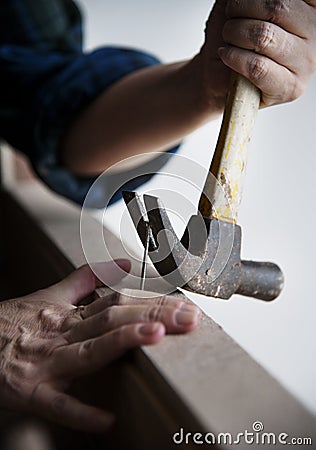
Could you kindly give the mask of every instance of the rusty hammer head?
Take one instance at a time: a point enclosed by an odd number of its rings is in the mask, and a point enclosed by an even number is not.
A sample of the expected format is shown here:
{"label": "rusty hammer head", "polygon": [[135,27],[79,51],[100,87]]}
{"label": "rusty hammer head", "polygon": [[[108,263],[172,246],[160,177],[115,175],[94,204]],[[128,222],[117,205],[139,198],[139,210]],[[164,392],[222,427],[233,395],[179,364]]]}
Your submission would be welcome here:
{"label": "rusty hammer head", "polygon": [[238,225],[213,218],[209,219],[196,214],[192,216],[181,240],[179,240],[171,224],[166,211],[158,198],[148,195],[144,195],[144,204],[136,192],[124,192],[123,196],[128,209],[141,241],[145,245],[148,224],[150,229],[149,250],[149,255],[155,267],[161,276],[172,285],[176,287],[182,287],[201,294],[226,299],[230,298],[235,293],[268,301],[276,298],[282,290],[283,284],[283,275],[278,266],[272,263],[264,262],[242,261],[240,256],[241,248],[241,229]]}
{"label": "rusty hammer head", "polygon": [[148,241],[148,230],[150,230],[149,243],[149,255],[155,267],[163,278],[176,287],[183,287],[202,294],[227,299],[236,293],[265,300],[272,300],[278,296],[283,286],[283,276],[281,270],[275,264],[263,262],[242,261],[240,257],[241,245],[241,229],[236,223],[239,206],[241,201],[244,176],[247,163],[250,140],[261,98],[260,91],[243,76],[233,73],[220,133],[209,172],[208,172],[198,207],[199,215],[192,216],[181,240],[179,240],[170,222],[166,211],[157,198],[148,195],[144,195],[144,204],[134,192],[125,192],[124,198],[143,245]]}

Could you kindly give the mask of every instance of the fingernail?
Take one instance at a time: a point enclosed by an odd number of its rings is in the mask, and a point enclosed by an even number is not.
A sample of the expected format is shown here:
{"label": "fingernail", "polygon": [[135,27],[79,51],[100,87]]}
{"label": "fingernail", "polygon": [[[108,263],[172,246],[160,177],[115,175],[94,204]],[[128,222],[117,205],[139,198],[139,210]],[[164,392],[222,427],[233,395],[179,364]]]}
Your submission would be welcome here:
{"label": "fingernail", "polygon": [[122,259],[117,259],[113,261],[124,271],[128,273],[130,272],[131,267],[131,263],[128,259],[124,259],[120,258]]}
{"label": "fingernail", "polygon": [[108,424],[106,432],[109,433],[114,433],[118,426],[118,421],[117,421],[115,416],[112,416]]}
{"label": "fingernail", "polygon": [[176,312],[175,319],[177,324],[181,326],[183,326],[191,324],[195,322],[197,318],[198,314],[198,311],[195,307],[194,310],[189,311],[188,309],[186,310],[181,309]]}
{"label": "fingernail", "polygon": [[117,421],[115,416],[109,413],[104,413],[100,412],[92,415],[91,418],[88,423],[85,423],[85,426],[84,431],[103,434],[107,434],[113,430],[116,427]]}
{"label": "fingernail", "polygon": [[196,307],[195,305],[190,303],[185,302],[181,305],[180,310],[183,311],[190,312],[194,312],[198,311],[197,305]]}
{"label": "fingernail", "polygon": [[226,52],[226,47],[219,47],[218,49],[218,53],[220,57],[224,56],[224,55]]}
{"label": "fingernail", "polygon": [[160,327],[160,323],[153,323],[149,324],[141,325],[139,329],[139,333],[144,336],[146,336],[151,335],[156,333]]}

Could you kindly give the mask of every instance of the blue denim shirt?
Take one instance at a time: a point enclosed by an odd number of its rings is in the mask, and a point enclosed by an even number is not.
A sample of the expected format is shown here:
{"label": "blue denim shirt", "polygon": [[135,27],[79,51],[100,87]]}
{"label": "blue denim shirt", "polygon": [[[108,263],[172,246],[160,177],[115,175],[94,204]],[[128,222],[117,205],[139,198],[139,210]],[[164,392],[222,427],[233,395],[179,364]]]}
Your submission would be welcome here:
{"label": "blue denim shirt", "polygon": [[[79,177],[66,170],[61,164],[59,158],[59,146],[63,133],[75,116],[108,87],[122,77],[136,70],[159,63],[156,58],[146,53],[132,49],[115,47],[103,47],[89,53],[83,51],[81,14],[76,4],[69,0],[8,0],[0,2],[0,137],[28,156],[36,173],[51,189],[81,204],[95,178],[89,177]],[[133,188],[150,178],[145,176],[130,183],[121,189]]]}

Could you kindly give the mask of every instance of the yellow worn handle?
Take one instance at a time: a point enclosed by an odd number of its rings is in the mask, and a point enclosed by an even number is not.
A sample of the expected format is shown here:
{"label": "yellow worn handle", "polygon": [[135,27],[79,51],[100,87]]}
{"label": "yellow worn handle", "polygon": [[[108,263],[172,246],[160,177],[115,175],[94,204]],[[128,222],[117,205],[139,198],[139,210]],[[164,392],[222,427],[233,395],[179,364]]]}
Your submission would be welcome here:
{"label": "yellow worn handle", "polygon": [[199,205],[199,211],[205,217],[214,217],[225,221],[236,222],[239,208],[242,197],[242,192],[244,179],[248,157],[249,145],[256,118],[260,103],[260,91],[244,77],[238,74],[233,73],[220,133],[209,173],[207,177]]}

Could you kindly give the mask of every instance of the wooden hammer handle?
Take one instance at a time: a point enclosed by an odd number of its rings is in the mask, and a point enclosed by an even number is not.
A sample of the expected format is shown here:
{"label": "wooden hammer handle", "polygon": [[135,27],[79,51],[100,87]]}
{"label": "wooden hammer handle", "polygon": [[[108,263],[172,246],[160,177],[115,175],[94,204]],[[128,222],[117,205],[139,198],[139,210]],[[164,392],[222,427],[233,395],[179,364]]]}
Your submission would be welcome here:
{"label": "wooden hammer handle", "polygon": [[248,158],[249,145],[257,114],[259,108],[261,95],[259,89],[243,76],[233,73],[221,128],[216,148],[200,201],[199,206],[199,211],[204,217],[215,218],[226,221],[236,223],[239,208],[242,197],[243,184]]}

